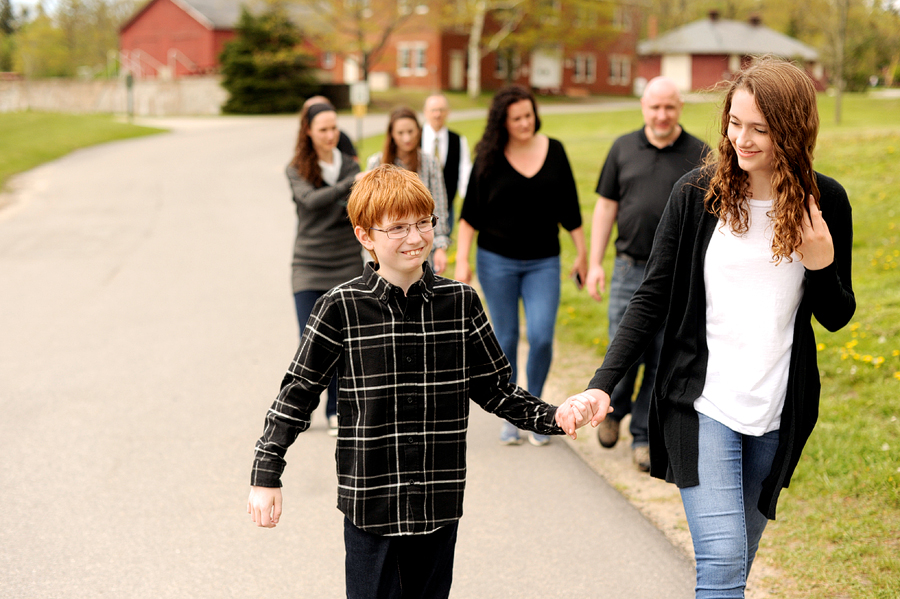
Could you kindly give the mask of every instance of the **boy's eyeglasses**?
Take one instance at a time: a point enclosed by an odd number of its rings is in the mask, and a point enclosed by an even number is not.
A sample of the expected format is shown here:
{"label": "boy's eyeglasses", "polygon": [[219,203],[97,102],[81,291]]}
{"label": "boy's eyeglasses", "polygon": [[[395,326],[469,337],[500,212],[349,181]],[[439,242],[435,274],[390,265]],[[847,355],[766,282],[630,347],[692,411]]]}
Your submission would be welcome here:
{"label": "boy's eyeglasses", "polygon": [[[374,227],[369,228],[378,231],[385,232],[388,238],[393,239],[399,239],[404,238],[408,235],[413,224],[399,224],[386,229],[381,229]],[[417,230],[421,233],[425,233],[431,231],[435,228],[438,218],[434,214],[429,217],[421,220],[415,223]]]}

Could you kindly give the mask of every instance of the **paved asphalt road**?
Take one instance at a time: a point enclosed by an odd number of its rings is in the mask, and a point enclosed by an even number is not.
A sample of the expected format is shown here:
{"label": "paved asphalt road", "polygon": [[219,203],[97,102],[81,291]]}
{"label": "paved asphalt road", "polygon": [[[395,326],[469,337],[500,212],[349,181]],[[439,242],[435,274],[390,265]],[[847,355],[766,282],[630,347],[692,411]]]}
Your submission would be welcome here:
{"label": "paved asphalt road", "polygon": [[[283,170],[297,133],[295,118],[186,119],[162,122],[174,132],[86,149],[22,175],[14,183],[13,203],[0,210],[0,407],[0,598],[334,598],[343,596],[342,516],[335,508],[334,441],[325,434],[321,415],[288,453],[284,520],[276,530],[255,529],[245,512],[252,447],[298,338],[288,279],[294,220]],[[676,599],[692,597],[693,566],[664,537],[557,438],[546,448],[498,446],[499,420],[476,410],[471,422],[469,488],[458,547],[453,596],[460,598],[527,597],[576,597]]]}

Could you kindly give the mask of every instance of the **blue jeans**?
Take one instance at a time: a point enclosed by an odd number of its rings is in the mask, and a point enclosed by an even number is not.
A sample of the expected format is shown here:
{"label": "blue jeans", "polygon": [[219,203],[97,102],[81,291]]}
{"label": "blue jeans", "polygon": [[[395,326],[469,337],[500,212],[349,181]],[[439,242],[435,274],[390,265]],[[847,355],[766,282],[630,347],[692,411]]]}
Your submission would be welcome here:
{"label": "blue jeans", "polygon": [[523,301],[529,350],[526,364],[527,390],[535,396],[540,396],[551,364],[556,320],[560,297],[560,260],[558,256],[548,258],[528,260],[514,260],[478,247],[476,254],[476,265],[479,281],[485,297],[493,328],[501,348],[512,366],[511,382],[516,383],[518,379],[517,354],[520,327],[519,312],[519,299]]}
{"label": "blue jeans", "polygon": [[[317,300],[329,290],[304,290],[294,294],[295,305],[300,331],[301,340],[308,320],[311,314]],[[337,413],[336,405],[337,397],[337,375],[335,374],[329,384],[328,389],[326,407],[326,416],[329,417]]]}
{"label": "blue jeans", "polygon": [[347,599],[439,599],[448,597],[451,585],[458,526],[458,522],[447,525],[429,534],[387,537],[366,532],[358,528],[345,517],[344,521],[346,593]]}
{"label": "blue jeans", "polygon": [[[630,432],[633,438],[632,447],[649,445],[648,430],[648,418],[651,399],[662,344],[663,332],[661,328],[637,363],[632,366],[614,389],[610,397],[613,410],[609,417],[620,422],[627,414],[632,413]],[[644,276],[645,266],[636,264],[627,258],[616,256],[614,264],[614,269],[610,285],[608,314],[609,320],[609,337],[610,343],[615,336],[620,322],[633,295],[640,285]],[[635,398],[635,386],[640,364],[644,364],[644,372],[640,388]]]}
{"label": "blue jeans", "polygon": [[698,414],[699,420],[699,456],[698,463],[699,485],[681,489],[681,495],[691,534],[696,558],[697,578],[696,599],[743,598],[746,583],[767,519],[757,506],[764,479],[769,475],[779,440],[779,430],[757,437],[741,434],[702,414]]}

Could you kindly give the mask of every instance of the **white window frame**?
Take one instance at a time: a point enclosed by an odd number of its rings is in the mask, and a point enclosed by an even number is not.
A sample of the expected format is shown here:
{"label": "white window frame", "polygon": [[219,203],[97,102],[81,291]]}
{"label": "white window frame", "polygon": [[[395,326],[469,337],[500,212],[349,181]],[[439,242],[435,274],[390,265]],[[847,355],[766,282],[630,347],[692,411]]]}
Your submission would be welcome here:
{"label": "white window frame", "polygon": [[588,84],[596,82],[597,66],[596,55],[589,53],[576,53],[573,58],[574,63],[572,80],[576,83],[586,83]]}
{"label": "white window frame", "polygon": [[397,75],[403,77],[423,77],[428,74],[427,54],[428,43],[424,42],[399,42],[397,45],[398,56],[397,61]]}
{"label": "white window frame", "polygon": [[613,55],[609,55],[609,72],[608,83],[612,85],[617,85],[626,86],[631,84],[631,61],[629,57],[624,55]]}
{"label": "white window frame", "polygon": [[613,13],[613,28],[618,30],[629,31],[632,29],[632,15],[629,6],[615,6]]}

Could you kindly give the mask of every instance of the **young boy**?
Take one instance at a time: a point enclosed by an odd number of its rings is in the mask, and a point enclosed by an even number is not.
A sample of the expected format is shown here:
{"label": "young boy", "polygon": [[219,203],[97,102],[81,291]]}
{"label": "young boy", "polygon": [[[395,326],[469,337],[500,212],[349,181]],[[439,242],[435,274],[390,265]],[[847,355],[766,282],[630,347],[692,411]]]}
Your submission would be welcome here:
{"label": "young boy", "polygon": [[383,164],[357,181],[349,200],[348,211],[356,236],[376,261],[367,265],[363,275],[324,294],[315,306],[294,361],[283,380],[280,393],[267,414],[264,435],[257,441],[248,510],[257,526],[274,527],[280,519],[282,503],[280,478],[287,448],[308,425],[323,389],[337,370],[339,429],[337,443],[338,507],[344,514],[347,597],[448,597],[450,587],[458,521],[462,513],[469,399],[520,428],[543,434],[570,434],[593,417],[589,407],[575,397],[556,409],[509,382],[511,369],[497,342],[476,292],[465,284],[435,276],[426,261],[431,249],[435,223],[433,198],[414,172]]}

